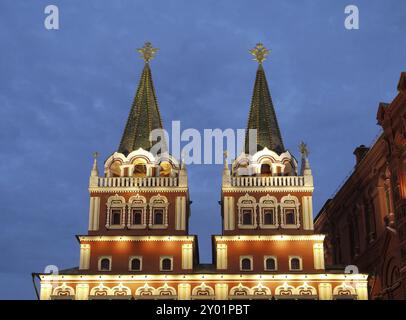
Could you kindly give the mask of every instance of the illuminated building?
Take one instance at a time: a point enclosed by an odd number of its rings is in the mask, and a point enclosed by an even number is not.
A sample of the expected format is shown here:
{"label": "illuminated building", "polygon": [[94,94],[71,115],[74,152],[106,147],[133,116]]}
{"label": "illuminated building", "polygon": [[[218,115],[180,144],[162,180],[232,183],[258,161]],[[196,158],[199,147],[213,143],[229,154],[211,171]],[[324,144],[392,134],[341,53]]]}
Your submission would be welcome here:
{"label": "illuminated building", "polygon": [[294,299],[368,299],[367,274],[345,274],[341,271],[326,270],[324,262],[323,236],[313,232],[312,205],[313,179],[305,144],[301,144],[302,162],[300,171],[296,159],[284,147],[262,64],[269,51],[259,43],[251,52],[259,63],[254,88],[247,129],[256,129],[257,150],[249,155],[249,148],[235,159],[230,167],[225,156],[222,184],[221,214],[223,229],[222,235],[213,236],[213,263],[209,265],[199,264],[197,237],[188,233],[190,206],[187,171],[184,162],[162,153],[155,156],[151,152],[150,131],[163,128],[151,75],[150,62],[156,51],[149,42],[140,50],[145,63],[137,91],[118,150],[105,160],[103,173],[99,174],[96,154],[89,182],[90,201],[88,234],[77,236],[80,246],[80,262],[78,268],[63,270],[56,274],[37,274],[41,282],[40,299]]}
{"label": "illuminated building", "polygon": [[355,148],[356,164],[352,173],[332,199],[328,200],[316,218],[315,226],[317,231],[326,234],[326,255],[328,264],[355,265],[358,270],[369,274],[370,298],[375,299],[406,299],[406,143],[406,73],[402,72],[398,86],[398,94],[390,104],[382,103],[378,107],[377,120],[383,131],[371,147],[361,146]]}

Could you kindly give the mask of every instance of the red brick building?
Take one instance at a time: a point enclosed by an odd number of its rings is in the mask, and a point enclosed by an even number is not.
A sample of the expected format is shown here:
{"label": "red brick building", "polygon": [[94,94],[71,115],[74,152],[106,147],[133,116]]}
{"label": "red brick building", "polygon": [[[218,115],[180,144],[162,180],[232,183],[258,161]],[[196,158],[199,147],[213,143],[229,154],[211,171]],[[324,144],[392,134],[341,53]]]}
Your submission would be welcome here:
{"label": "red brick building", "polygon": [[382,127],[383,132],[371,147],[360,146],[355,149],[356,165],[351,175],[332,199],[328,200],[314,221],[316,231],[327,235],[325,244],[326,264],[356,265],[360,272],[369,274],[369,288],[371,299],[406,299],[406,73],[402,72],[398,86],[398,94],[390,104],[381,103],[378,108],[377,117],[378,124]]}
{"label": "red brick building", "polygon": [[305,145],[301,146],[302,164],[300,169],[293,155],[284,147],[262,63],[268,52],[260,43],[251,51],[259,64],[256,76],[247,129],[256,129],[257,150],[251,152],[248,148],[232,162],[231,169],[225,156],[222,184],[221,218],[223,225],[223,234],[213,236],[213,264],[199,264],[197,237],[188,233],[190,206],[187,171],[184,162],[164,153],[152,153],[153,144],[149,138],[152,130],[163,128],[151,75],[150,62],[156,51],[148,42],[141,50],[145,63],[138,88],[118,150],[108,157],[100,175],[95,157],[89,183],[90,202],[88,234],[77,236],[80,246],[80,267],[63,270],[58,274],[37,274],[41,284],[40,299],[272,299],[368,299],[366,275],[327,271],[324,264],[323,235],[314,232],[312,203],[313,179]]}

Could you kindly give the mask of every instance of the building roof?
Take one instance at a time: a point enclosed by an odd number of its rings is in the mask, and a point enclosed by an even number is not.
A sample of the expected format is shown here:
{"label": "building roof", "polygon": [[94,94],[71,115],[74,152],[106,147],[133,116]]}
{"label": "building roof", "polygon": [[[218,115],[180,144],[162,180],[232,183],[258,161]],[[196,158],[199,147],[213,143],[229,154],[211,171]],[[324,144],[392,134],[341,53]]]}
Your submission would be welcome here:
{"label": "building roof", "polygon": [[158,104],[153,83],[151,71],[148,61],[147,60],[143,69],[136,94],[131,107],[127,122],[121,140],[118,151],[126,155],[135,150],[142,148],[145,150],[149,151],[153,145],[149,138],[152,130],[157,129],[163,129],[163,127]]}
{"label": "building roof", "polygon": [[257,72],[250,109],[246,134],[246,143],[245,147],[246,153],[249,153],[249,148],[248,129],[257,129],[257,147],[258,151],[267,148],[274,151],[279,154],[283,153],[285,149],[271,97],[262,63],[259,63]]}

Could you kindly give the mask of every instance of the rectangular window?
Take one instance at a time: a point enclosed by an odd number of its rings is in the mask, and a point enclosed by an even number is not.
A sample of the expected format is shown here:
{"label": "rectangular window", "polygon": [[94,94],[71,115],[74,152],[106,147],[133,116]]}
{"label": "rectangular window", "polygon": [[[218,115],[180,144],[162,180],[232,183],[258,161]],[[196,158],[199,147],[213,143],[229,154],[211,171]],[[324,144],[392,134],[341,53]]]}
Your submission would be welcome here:
{"label": "rectangular window", "polygon": [[245,225],[252,225],[253,223],[253,214],[252,209],[243,209],[242,212],[242,224]]}
{"label": "rectangular window", "polygon": [[121,223],[121,209],[112,209],[112,225],[120,225]]}
{"label": "rectangular window", "polygon": [[132,212],[132,224],[134,225],[138,225],[142,224],[142,220],[143,210],[141,209],[133,209]]}
{"label": "rectangular window", "polygon": [[266,225],[274,225],[275,223],[274,209],[272,208],[267,208],[263,210],[263,224]]}
{"label": "rectangular window", "polygon": [[289,208],[290,209],[285,209],[285,224],[288,225],[294,225],[296,224],[295,213],[295,209]]}
{"label": "rectangular window", "polygon": [[158,209],[154,209],[153,214],[153,224],[158,225],[163,225],[164,223],[164,210],[160,208],[156,208]]}

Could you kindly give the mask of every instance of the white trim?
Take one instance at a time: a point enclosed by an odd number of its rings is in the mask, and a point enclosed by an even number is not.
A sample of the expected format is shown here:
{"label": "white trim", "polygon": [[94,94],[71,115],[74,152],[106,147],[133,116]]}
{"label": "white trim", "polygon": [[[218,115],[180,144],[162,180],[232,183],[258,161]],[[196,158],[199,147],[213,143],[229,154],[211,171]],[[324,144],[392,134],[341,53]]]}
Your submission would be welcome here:
{"label": "white trim", "polygon": [[[244,256],[240,256],[239,261],[240,261],[239,265],[240,263],[240,271],[245,272],[249,271],[253,271],[253,256],[251,255],[242,255]],[[242,261],[245,259],[249,259],[250,261],[250,269],[243,269],[242,265]]]}
{"label": "white trim", "polygon": [[[297,197],[290,194],[286,196],[282,197],[279,205],[281,209],[281,222],[280,224],[281,228],[288,229],[299,229],[300,227],[300,214],[299,209],[300,205],[299,201]],[[286,224],[286,215],[285,210],[287,210],[288,209],[292,209],[294,210],[295,220],[295,224]]]}
{"label": "white trim", "polygon": [[[173,256],[160,256],[160,260],[159,267],[160,271],[165,272],[169,272],[173,271]],[[164,259],[170,259],[171,261],[171,269],[169,270],[163,269],[162,264],[162,263]]]}
{"label": "white trim", "polygon": [[[144,270],[143,269],[143,257],[141,256],[130,256],[129,259],[129,271],[135,272],[140,271]],[[132,269],[132,260],[135,260],[133,259],[138,259],[140,262],[140,268],[141,269],[137,270]]]}
{"label": "white trim", "polygon": [[[112,256],[99,256],[98,259],[98,271],[111,271],[112,269]],[[101,265],[101,261],[104,259],[108,259],[109,261],[109,270],[102,270]]]}
{"label": "white trim", "polygon": [[[302,271],[303,269],[303,264],[302,257],[300,256],[289,256],[289,270],[292,271]],[[293,259],[299,259],[299,269],[292,269],[291,266],[291,260]]]}
{"label": "white trim", "polygon": [[[134,196],[131,196],[128,201],[128,212],[127,227],[130,229],[145,229],[147,225],[147,201],[145,197],[138,194],[138,193]],[[141,210],[141,224],[133,224],[133,210]]]}
{"label": "white trim", "polygon": [[[267,271],[277,271],[278,269],[278,260],[276,256],[270,255],[265,255],[264,258],[264,270]],[[267,259],[273,259],[275,263],[275,269],[267,269]]]}
{"label": "white trim", "polygon": [[[251,196],[247,193],[243,196],[239,197],[237,204],[238,210],[238,228],[243,229],[255,229],[257,226],[257,216],[256,212],[257,204],[255,197]],[[243,211],[249,209],[247,210],[251,210],[252,214],[252,224],[249,225],[243,224]]]}

